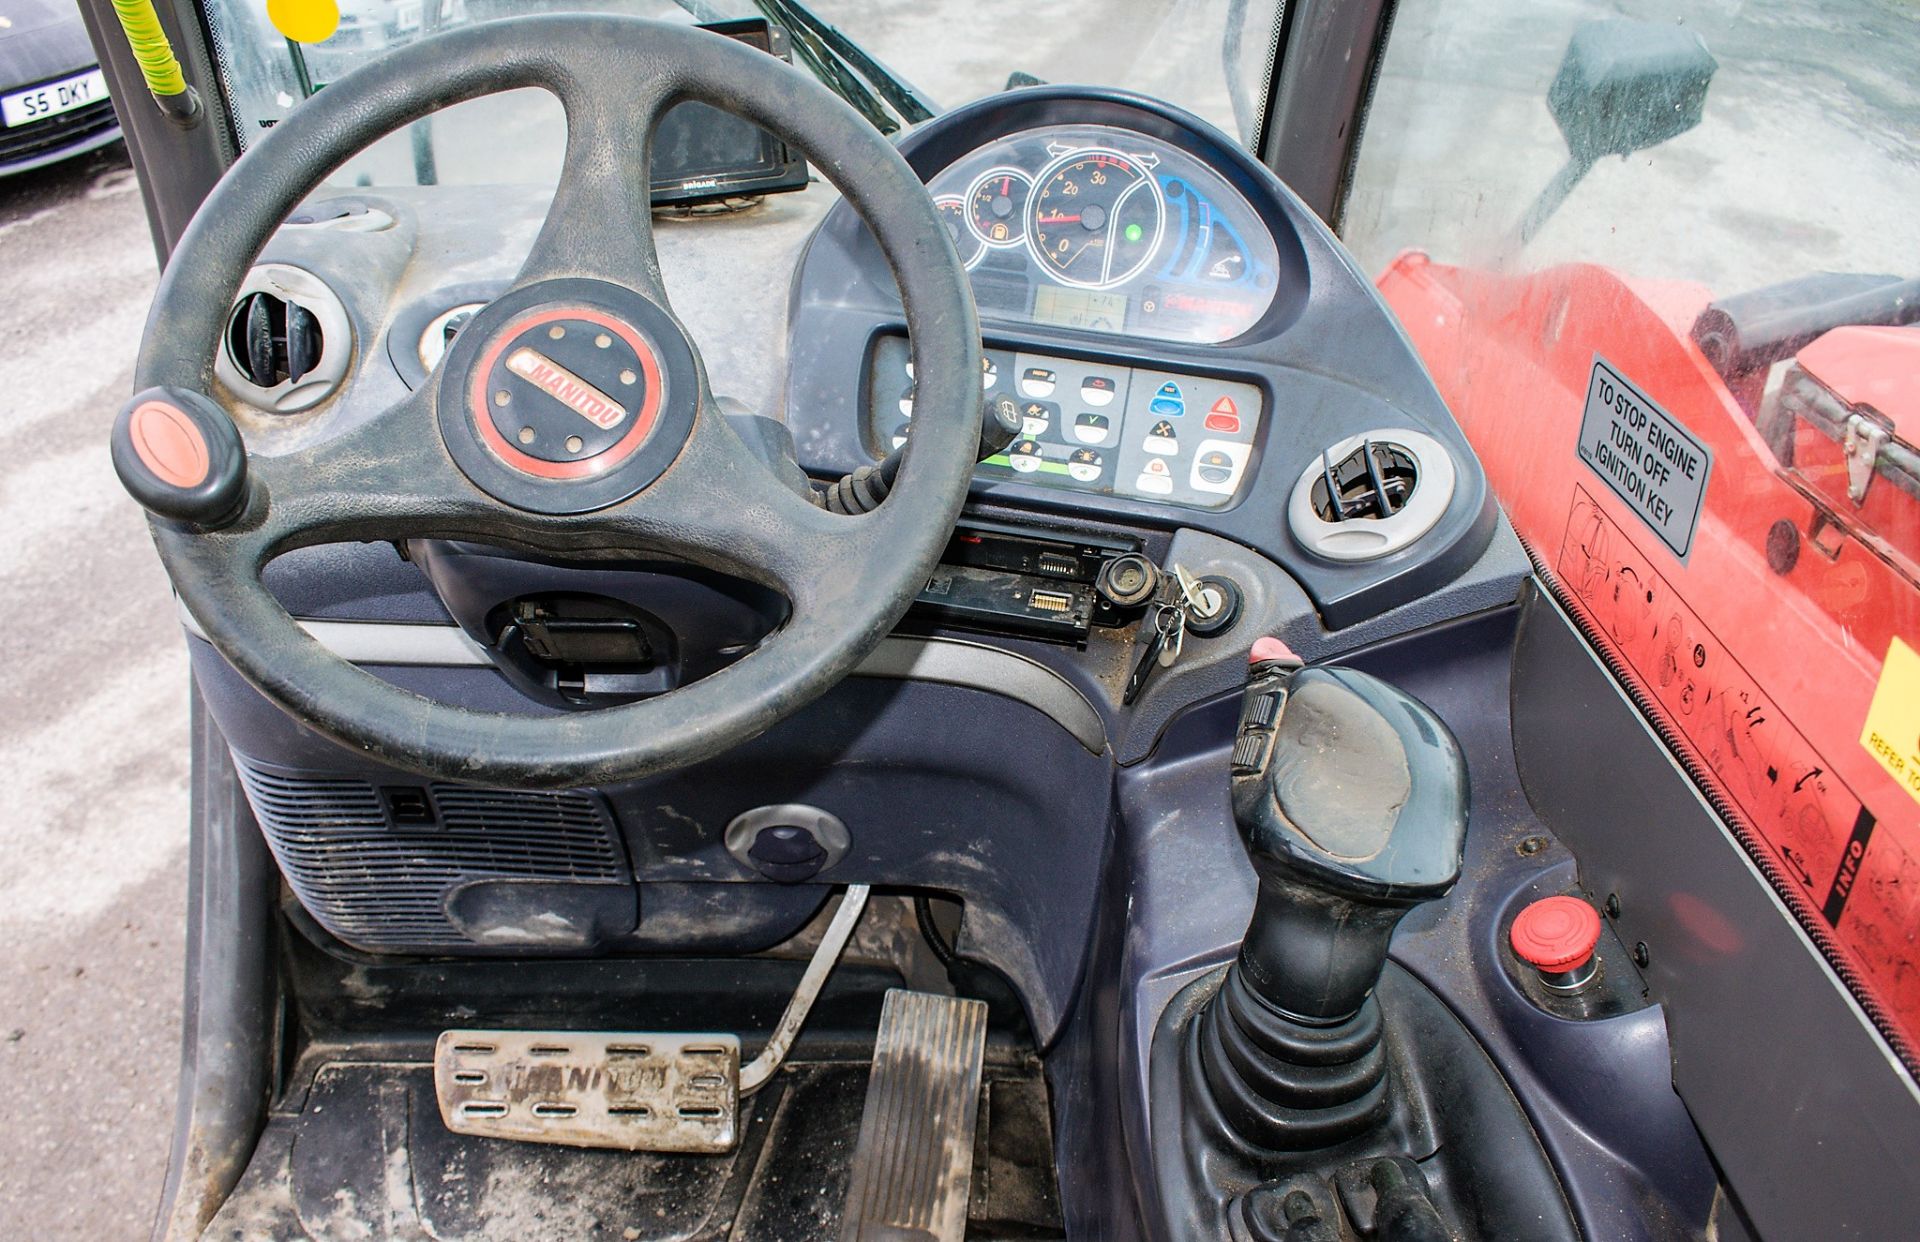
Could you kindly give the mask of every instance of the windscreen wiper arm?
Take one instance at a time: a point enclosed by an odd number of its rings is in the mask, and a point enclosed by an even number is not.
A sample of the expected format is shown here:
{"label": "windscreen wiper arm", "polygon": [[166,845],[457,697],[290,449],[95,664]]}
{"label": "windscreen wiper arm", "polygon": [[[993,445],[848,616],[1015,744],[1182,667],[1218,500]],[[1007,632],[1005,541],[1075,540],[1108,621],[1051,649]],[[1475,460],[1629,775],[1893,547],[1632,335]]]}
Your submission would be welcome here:
{"label": "windscreen wiper arm", "polygon": [[[811,71],[867,117],[883,133],[890,134],[899,130],[901,121],[911,125],[931,118],[936,110],[925,96],[838,29],[797,0],[754,0],[755,6],[770,19],[787,28],[796,51]],[[888,113],[889,105],[901,120]]]}

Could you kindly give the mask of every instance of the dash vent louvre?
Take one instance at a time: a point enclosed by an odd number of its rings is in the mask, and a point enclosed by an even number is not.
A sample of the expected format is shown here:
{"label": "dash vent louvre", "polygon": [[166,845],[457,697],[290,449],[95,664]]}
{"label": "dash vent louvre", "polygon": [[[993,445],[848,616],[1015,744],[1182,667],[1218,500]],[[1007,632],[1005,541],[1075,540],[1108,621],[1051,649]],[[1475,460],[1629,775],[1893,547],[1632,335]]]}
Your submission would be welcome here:
{"label": "dash vent louvre", "polygon": [[255,292],[237,303],[230,323],[228,345],[237,368],[245,379],[261,389],[271,389],[286,383],[296,384],[315,368],[323,351],[324,337],[315,314],[297,302],[266,292]]}
{"label": "dash vent louvre", "polygon": [[1378,520],[1394,516],[1405,508],[1418,486],[1419,472],[1417,460],[1401,445],[1366,438],[1361,445],[1337,460],[1330,454],[1321,455],[1321,477],[1312,487],[1312,502],[1315,513],[1325,521]]}
{"label": "dash vent louvre", "polygon": [[1289,499],[1288,522],[1294,536],[1308,551],[1327,560],[1348,563],[1377,559],[1406,548],[1432,529],[1444,516],[1454,496],[1458,476],[1451,452],[1434,437],[1407,429],[1380,429],[1348,437],[1326,448],[1302,472]]}
{"label": "dash vent louvre", "polygon": [[215,362],[216,375],[232,394],[253,408],[286,415],[311,408],[338,392],[352,354],[353,326],[343,301],[328,283],[312,273],[284,264],[262,264],[252,269],[239,288]]}

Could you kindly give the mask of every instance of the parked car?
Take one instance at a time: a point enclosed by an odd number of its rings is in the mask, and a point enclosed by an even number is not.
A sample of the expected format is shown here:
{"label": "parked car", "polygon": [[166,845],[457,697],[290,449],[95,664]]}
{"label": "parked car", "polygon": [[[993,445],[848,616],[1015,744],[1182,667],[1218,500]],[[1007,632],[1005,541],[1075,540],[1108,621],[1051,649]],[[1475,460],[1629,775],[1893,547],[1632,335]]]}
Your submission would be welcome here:
{"label": "parked car", "polygon": [[77,8],[70,0],[0,0],[0,176],[24,172],[119,141],[121,133],[108,88]]}

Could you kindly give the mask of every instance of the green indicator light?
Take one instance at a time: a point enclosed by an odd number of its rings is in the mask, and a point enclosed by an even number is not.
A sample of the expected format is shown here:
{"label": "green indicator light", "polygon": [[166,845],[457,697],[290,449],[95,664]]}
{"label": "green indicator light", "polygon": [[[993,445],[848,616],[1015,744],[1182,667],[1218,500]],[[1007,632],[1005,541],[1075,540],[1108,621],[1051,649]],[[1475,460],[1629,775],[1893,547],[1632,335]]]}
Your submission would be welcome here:
{"label": "green indicator light", "polygon": [[1143,229],[1139,224],[1133,223],[1126,226],[1123,231],[1126,242],[1138,242],[1143,234]]}

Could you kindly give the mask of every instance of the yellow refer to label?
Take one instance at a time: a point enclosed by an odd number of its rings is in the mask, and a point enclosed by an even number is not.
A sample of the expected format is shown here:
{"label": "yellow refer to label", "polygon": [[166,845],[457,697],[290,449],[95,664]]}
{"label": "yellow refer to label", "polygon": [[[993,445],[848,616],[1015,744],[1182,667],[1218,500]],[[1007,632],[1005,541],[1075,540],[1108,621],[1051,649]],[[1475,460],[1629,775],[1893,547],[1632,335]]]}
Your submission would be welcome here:
{"label": "yellow refer to label", "polygon": [[268,0],[267,13],[275,29],[287,39],[302,43],[319,43],[332,36],[340,23],[340,13],[336,0]]}
{"label": "yellow refer to label", "polygon": [[1920,654],[1896,636],[1891,642],[1859,741],[1909,795],[1920,801]]}

